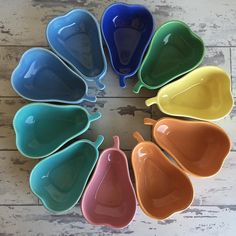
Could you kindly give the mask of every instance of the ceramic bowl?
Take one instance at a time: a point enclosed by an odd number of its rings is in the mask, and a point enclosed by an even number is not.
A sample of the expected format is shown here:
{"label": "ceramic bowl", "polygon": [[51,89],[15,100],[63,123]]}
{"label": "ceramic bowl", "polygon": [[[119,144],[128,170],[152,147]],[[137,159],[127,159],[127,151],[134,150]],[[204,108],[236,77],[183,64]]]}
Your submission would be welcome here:
{"label": "ceramic bowl", "polygon": [[104,12],[101,22],[101,27],[103,36],[109,51],[112,66],[115,72],[119,77],[120,86],[125,88],[125,79],[134,75],[137,71],[140,66],[144,53],[151,39],[153,32],[154,25],[153,18],[151,14],[148,9],[141,5],[134,5],[122,3],[114,3],[107,8]]}
{"label": "ceramic bowl", "polygon": [[51,154],[57,150],[68,141],[85,132],[89,127],[91,122],[100,118],[101,114],[97,112],[91,115],[83,107],[77,106],[65,106],[53,105],[42,103],[33,103],[22,107],[22,108],[17,111],[13,120],[13,125],[16,135],[16,145],[19,151],[25,156],[31,158],[42,158]]}
{"label": "ceramic bowl", "polygon": [[145,57],[139,70],[138,75],[139,80],[133,89],[134,93],[138,93],[142,87],[144,87],[151,90],[159,88],[167,83],[192,70],[198,66],[202,62],[204,54],[204,45],[202,40],[195,34],[191,30],[186,24],[180,21],[169,21],[161,26],[155,33],[153,37],[147,53]]}
{"label": "ceramic bowl", "polygon": [[128,225],[133,218],[136,210],[136,199],[134,190],[130,179],[127,158],[124,152],[119,149],[119,137],[114,135],[114,146],[111,148],[105,149],[100,156],[94,173],[87,187],[86,188],[83,196],[81,205],[83,214],[89,223],[99,225],[105,225],[114,228],[122,228]]}
{"label": "ceramic bowl", "polygon": [[96,18],[92,14],[85,10],[81,9],[74,9],[66,14],[55,18],[48,24],[46,32],[46,36],[49,44],[52,49],[62,58],[81,76],[86,80],[91,81],[95,81],[100,89],[104,89],[105,85],[101,81],[105,74],[107,70],[107,64],[103,49],[100,27]]}
{"label": "ceramic bowl", "polygon": [[199,121],[189,121],[170,118],[164,118],[157,121],[149,118],[145,118],[143,123],[153,126],[153,137],[158,145],[171,155],[182,168],[189,173],[201,177],[207,177],[216,174],[220,169],[231,147],[229,138],[222,128],[212,123]]}
{"label": "ceramic bowl", "polygon": [[156,103],[159,107],[162,112],[174,116],[181,116],[199,119],[204,120],[214,120],[222,118],[228,114],[229,114],[233,107],[233,98],[231,92],[231,83],[229,77],[224,70],[214,66],[206,66],[197,69],[191,72],[180,79],[167,85],[160,89],[156,97],[146,100],[146,105],[149,106]]}
{"label": "ceramic bowl", "polygon": [[95,102],[97,97],[92,97],[87,95],[87,86],[83,79],[81,78],[75,73],[61,60],[53,53],[46,49],[40,48],[33,48],[26,51],[22,56],[18,65],[13,72],[11,78],[11,83],[14,90],[22,97],[28,100],[40,102],[58,102],[72,104],[76,104],[80,103],[84,101]]}
{"label": "ceramic bowl", "polygon": [[71,209],[78,202],[85,187],[88,179],[93,169],[98,158],[98,148],[103,140],[103,136],[98,136],[97,140],[94,143],[88,140],[81,140],[74,143],[63,150],[52,155],[39,162],[33,169],[30,175],[30,187],[32,191],[41,201],[46,209],[54,213],[63,213]]}
{"label": "ceramic bowl", "polygon": [[141,208],[147,216],[157,219],[162,220],[168,217],[174,213],[186,209],[190,205],[193,199],[193,187],[187,175],[177,166],[172,163],[154,143],[144,140],[138,132],[134,132],[134,137],[139,143],[134,148],[132,154],[132,162],[135,178],[137,197]]}

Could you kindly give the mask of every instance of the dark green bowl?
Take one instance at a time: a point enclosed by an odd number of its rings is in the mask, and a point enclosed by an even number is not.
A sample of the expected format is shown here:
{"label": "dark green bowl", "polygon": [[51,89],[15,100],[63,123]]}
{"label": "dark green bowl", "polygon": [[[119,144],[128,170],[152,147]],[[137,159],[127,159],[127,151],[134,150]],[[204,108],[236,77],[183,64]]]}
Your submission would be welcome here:
{"label": "dark green bowl", "polygon": [[204,44],[202,40],[194,33],[191,30],[186,24],[180,21],[169,21],[161,26],[155,33],[152,40],[147,53],[142,63],[138,73],[139,80],[133,88],[133,92],[138,93],[142,87],[144,87],[151,90],[159,88],[178,77],[194,69],[202,62],[204,54]]}

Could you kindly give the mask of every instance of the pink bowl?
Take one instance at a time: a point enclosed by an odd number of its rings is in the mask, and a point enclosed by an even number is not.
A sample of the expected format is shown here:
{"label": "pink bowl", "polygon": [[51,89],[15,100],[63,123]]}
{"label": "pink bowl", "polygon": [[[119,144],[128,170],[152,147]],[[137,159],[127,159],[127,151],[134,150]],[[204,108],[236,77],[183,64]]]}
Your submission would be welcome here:
{"label": "pink bowl", "polygon": [[86,189],[82,198],[81,208],[84,216],[89,223],[97,225],[105,225],[114,228],[122,228],[128,225],[133,218],[136,210],[136,199],[134,190],[130,179],[127,159],[125,153],[119,149],[119,137],[114,135],[114,146],[103,151],[100,156],[94,173]]}

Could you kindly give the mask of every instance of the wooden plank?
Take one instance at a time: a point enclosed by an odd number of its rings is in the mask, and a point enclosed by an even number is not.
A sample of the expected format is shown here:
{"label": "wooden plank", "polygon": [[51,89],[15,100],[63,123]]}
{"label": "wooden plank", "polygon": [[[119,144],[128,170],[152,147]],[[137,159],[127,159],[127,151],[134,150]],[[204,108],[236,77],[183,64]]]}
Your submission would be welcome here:
{"label": "wooden plank", "polygon": [[[104,135],[105,139],[102,148],[111,146],[112,140],[112,135],[119,135],[121,138],[121,148],[130,150],[135,145],[135,141],[132,137],[132,133],[137,129],[143,134],[145,138],[150,139],[150,128],[143,126],[139,126],[142,124],[144,117],[150,117],[151,113],[150,109],[145,106],[143,98],[122,98],[124,99],[116,98],[99,98],[96,104],[90,103],[86,103],[82,104],[91,112],[95,112],[97,111],[102,112],[103,118],[91,124],[91,128],[86,132],[86,134],[78,138],[86,137],[94,140],[97,135],[100,134]],[[15,149],[15,136],[14,131],[12,127],[12,120],[17,110],[25,104],[27,103],[26,100],[18,98],[2,98],[0,101],[0,106],[1,120],[0,118],[1,136],[0,149]]]}
{"label": "wooden plank", "polygon": [[[90,10],[93,14],[94,13],[99,20],[105,8],[111,3],[101,0],[94,1],[94,0],[81,1],[71,0],[56,0],[52,1],[48,0],[11,0],[11,2],[1,0],[0,16],[2,16],[0,22],[0,45],[47,45],[44,34],[46,26],[49,20],[56,16],[63,14],[73,8],[79,7]],[[189,5],[189,0],[163,0],[158,2],[150,0],[140,2],[149,8],[154,15],[154,18],[158,25],[159,25],[166,21],[174,19],[182,20],[192,27],[192,29],[202,37],[206,45],[216,46],[225,46],[236,45],[236,36],[234,33],[236,30],[235,13],[236,15],[236,2],[231,0],[221,1],[223,0],[207,1],[203,0],[195,1]],[[137,3],[133,0],[128,2],[131,3]]]}
{"label": "wooden plank", "polygon": [[81,214],[79,207],[74,208],[74,209],[66,214],[60,215],[52,215],[48,213],[40,206],[0,206],[0,212],[4,212],[4,217],[0,217],[0,233],[4,235],[75,235],[79,235],[83,236],[88,235],[136,235],[134,236],[148,235],[152,236],[161,235],[171,236],[176,235],[185,235],[183,236],[196,235],[206,236],[213,235],[234,235],[236,230],[235,220],[236,216],[236,206],[215,206],[193,207],[181,213],[176,214],[164,221],[157,221],[149,218],[143,214],[139,207],[137,210],[136,215],[132,223],[127,227],[120,230],[116,230],[101,226],[95,226],[88,224]]}
{"label": "wooden plank", "polygon": [[231,55],[232,71],[232,92],[234,97],[236,98],[236,48],[231,48]]}
{"label": "wooden plank", "polygon": [[37,160],[28,159],[22,156],[16,151],[1,151],[0,154],[0,205],[5,204],[9,205],[12,204],[37,204],[38,200],[31,192],[29,186],[28,180],[30,172],[34,166],[37,162]]}
{"label": "wooden plank", "polygon": [[234,150],[236,150],[236,118],[236,108],[234,105],[232,112],[227,116],[223,119],[218,121],[213,122],[215,123],[223,128],[225,131],[229,136],[231,140],[232,145],[231,149]]}
{"label": "wooden plank", "polygon": [[236,188],[235,184],[236,178],[235,172],[236,162],[236,152],[230,152],[225,161],[221,170],[214,176],[207,178],[198,178],[190,176],[190,178],[194,186],[195,194],[193,205],[235,205]]}
{"label": "wooden plank", "polygon": [[[24,51],[28,49],[28,47],[14,47],[8,46],[6,47],[0,47],[0,96],[18,96],[15,92],[11,87],[10,80],[11,74],[14,69],[18,63],[20,58]],[[95,94],[99,97],[150,97],[155,95],[157,91],[149,91],[146,89],[141,90],[140,94],[133,94],[132,89],[137,80],[137,76],[128,80],[127,83],[127,88],[123,89],[119,87],[117,77],[112,70],[109,62],[108,65],[108,71],[104,79],[104,82],[107,88],[103,91],[99,91],[93,83],[89,83],[90,90],[89,91],[90,94]],[[203,64],[206,65],[215,65],[219,66],[223,68],[228,72],[230,72],[230,55],[229,48],[220,48],[206,48],[206,55]]]}

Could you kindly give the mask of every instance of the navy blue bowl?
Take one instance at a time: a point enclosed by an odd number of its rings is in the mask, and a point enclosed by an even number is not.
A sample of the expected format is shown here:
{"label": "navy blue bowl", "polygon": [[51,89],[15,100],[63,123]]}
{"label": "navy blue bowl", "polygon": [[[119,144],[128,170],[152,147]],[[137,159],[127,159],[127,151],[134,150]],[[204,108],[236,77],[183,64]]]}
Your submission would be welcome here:
{"label": "navy blue bowl", "polygon": [[55,18],[48,24],[46,31],[46,36],[49,44],[52,49],[58,56],[64,60],[81,76],[86,80],[91,81],[95,81],[99,89],[104,89],[105,85],[100,81],[106,73],[107,69],[107,64],[103,49],[102,38],[99,25],[96,18],[92,14],[85,10],[81,9],[74,9],[66,14]]}
{"label": "navy blue bowl", "polygon": [[76,104],[85,101],[96,102],[96,97],[87,95],[87,86],[84,80],[80,77],[65,64],[62,60],[49,50],[41,48],[33,48],[26,51],[22,56],[18,65],[13,72],[11,78],[11,83],[13,88],[20,96],[24,98],[32,101],[45,102],[59,102],[71,104]]}
{"label": "navy blue bowl", "polygon": [[116,3],[109,6],[105,11],[102,17],[101,24],[101,28],[103,36],[109,51],[112,66],[115,72],[119,77],[120,87],[126,87],[125,82],[126,78],[133,76],[139,68],[145,51],[151,39],[153,33],[154,25],[152,14],[150,13],[148,9],[141,5],[132,5],[121,3]]}

